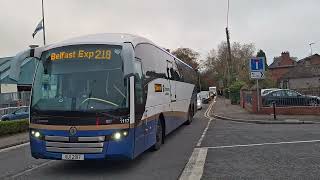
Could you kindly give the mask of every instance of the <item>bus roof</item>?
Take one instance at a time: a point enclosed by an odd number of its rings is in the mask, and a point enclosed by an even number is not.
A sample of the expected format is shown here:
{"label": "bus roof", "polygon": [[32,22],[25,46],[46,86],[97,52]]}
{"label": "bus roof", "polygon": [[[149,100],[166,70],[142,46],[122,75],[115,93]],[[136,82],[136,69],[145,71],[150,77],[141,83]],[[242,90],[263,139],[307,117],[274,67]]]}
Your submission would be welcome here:
{"label": "bus roof", "polygon": [[160,48],[161,49],[165,52],[173,57],[188,67],[192,69],[194,69],[192,67],[184,62],[165,50],[165,49],[158,46],[151,41],[145,38],[135,35],[124,33],[101,33],[99,34],[92,34],[73,38],[57,43],[51,44],[44,47],[44,51],[63,46],[73,45],[80,44],[111,44],[120,45],[123,43],[128,42],[132,43],[134,47],[138,44],[143,43],[148,43]]}
{"label": "bus roof", "polygon": [[133,46],[135,46],[140,43],[147,43],[154,44],[154,43],[147,39],[142,37],[130,34],[120,33],[103,33],[99,34],[93,34],[72,38],[58,43],[50,44],[52,45],[48,45],[43,49],[47,50],[63,46],[81,44],[113,44],[120,45],[125,42],[129,42],[133,44]]}

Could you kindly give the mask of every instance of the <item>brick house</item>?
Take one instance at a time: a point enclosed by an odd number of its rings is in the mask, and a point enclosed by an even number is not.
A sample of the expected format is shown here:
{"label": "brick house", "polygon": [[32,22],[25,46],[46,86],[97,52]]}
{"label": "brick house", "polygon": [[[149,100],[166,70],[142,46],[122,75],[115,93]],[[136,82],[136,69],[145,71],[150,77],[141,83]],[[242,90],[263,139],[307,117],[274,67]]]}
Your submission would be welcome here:
{"label": "brick house", "polygon": [[290,57],[290,52],[282,52],[280,57],[275,57],[273,62],[268,68],[269,72],[270,71],[272,79],[273,80],[276,82],[277,82],[278,86],[281,86],[280,82],[281,78],[293,68],[297,65],[297,62],[294,60],[298,58]]}
{"label": "brick house", "polygon": [[312,55],[303,59],[302,59],[298,61],[298,65],[310,66],[315,65],[320,65],[320,56],[319,54],[315,54],[313,55]]}
{"label": "brick house", "polygon": [[320,55],[316,54],[313,55],[305,58],[298,61],[296,66],[290,69],[287,73],[282,76],[280,80],[283,87],[284,88],[294,89],[304,93],[307,94],[320,95]]}

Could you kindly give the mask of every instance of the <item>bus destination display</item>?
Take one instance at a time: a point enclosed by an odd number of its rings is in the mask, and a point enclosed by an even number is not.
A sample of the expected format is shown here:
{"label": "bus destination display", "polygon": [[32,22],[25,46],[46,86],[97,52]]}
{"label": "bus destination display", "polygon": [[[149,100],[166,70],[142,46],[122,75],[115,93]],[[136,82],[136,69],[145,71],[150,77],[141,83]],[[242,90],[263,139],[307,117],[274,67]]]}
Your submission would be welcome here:
{"label": "bus destination display", "polygon": [[50,54],[50,58],[52,61],[63,60],[74,59],[93,60],[110,60],[112,57],[112,51],[108,49],[100,49],[92,50],[78,49],[80,50],[67,51],[53,52]]}

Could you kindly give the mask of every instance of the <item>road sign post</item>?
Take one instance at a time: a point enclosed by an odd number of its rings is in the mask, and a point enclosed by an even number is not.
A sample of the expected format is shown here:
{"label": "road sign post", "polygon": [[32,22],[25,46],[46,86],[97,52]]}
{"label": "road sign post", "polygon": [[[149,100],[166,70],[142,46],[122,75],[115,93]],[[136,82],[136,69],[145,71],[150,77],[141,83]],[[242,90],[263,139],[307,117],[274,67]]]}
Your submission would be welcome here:
{"label": "road sign post", "polygon": [[257,110],[260,111],[260,100],[259,83],[259,79],[265,79],[265,58],[263,57],[254,57],[249,59],[250,74],[250,78],[256,80],[257,98]]}
{"label": "road sign post", "polygon": [[256,79],[257,93],[257,111],[260,111],[260,99],[259,88],[259,84],[258,79]]}

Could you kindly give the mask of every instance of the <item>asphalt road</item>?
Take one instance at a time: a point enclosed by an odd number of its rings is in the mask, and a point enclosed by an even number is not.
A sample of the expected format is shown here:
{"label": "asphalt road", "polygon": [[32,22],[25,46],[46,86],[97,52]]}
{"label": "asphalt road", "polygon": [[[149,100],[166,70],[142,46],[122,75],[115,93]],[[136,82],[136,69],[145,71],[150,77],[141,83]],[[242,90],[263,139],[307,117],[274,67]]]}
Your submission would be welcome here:
{"label": "asphalt road", "polygon": [[141,180],[146,179],[159,179],[163,180],[172,179],[204,179],[202,180],[220,179],[319,179],[320,175],[320,124],[311,124],[289,125],[273,124],[275,125],[241,123],[228,121],[214,120],[214,118],[208,126],[208,119],[204,115],[206,108],[196,114],[192,125],[188,126],[182,126],[176,131],[167,137],[166,142],[159,151],[153,152],[147,151],[133,161],[89,161],[80,162],[36,160],[31,157],[29,147],[26,146],[4,152],[0,152],[0,179],[52,179],[56,180],[63,179],[137,179]]}
{"label": "asphalt road", "polygon": [[59,161],[37,160],[32,158],[30,154],[29,145],[6,152],[0,152],[0,179],[33,179],[31,180],[44,179],[88,179],[92,180],[97,179],[137,179],[141,180],[145,179],[152,180],[161,179],[177,179],[182,172],[196,144],[207,124],[208,119],[204,117],[205,107],[202,111],[198,111],[191,125],[187,126],[182,126],[166,138],[166,141],[159,151],[154,152],[148,151],[144,153],[136,159],[132,161],[120,161],[116,162],[110,161],[87,161],[81,162]]}
{"label": "asphalt road", "polygon": [[278,125],[280,124],[268,125],[241,123],[226,121],[221,121],[217,120],[208,130],[202,144],[202,148],[207,148],[207,154],[202,179],[280,179],[320,179],[320,125]]}

